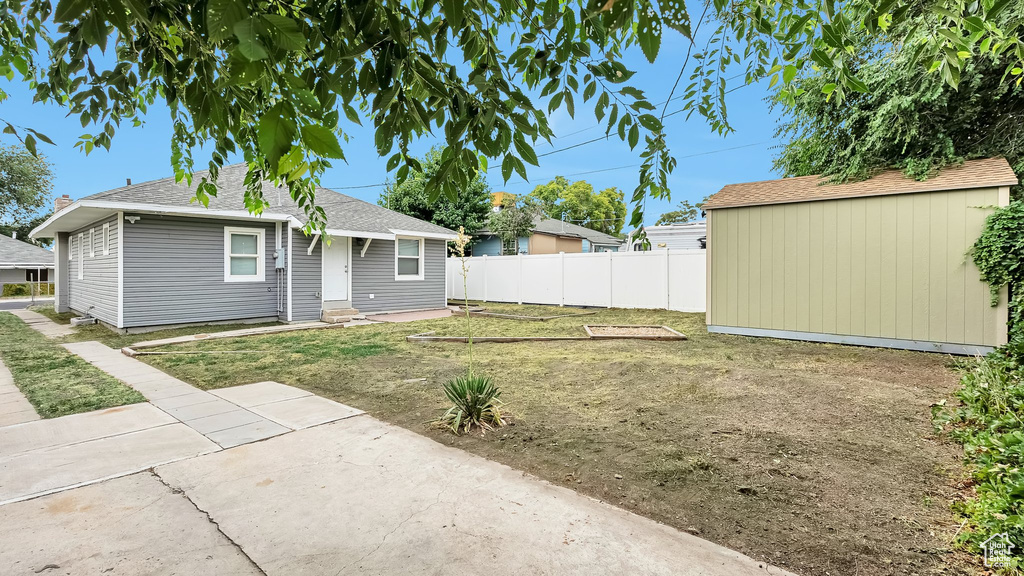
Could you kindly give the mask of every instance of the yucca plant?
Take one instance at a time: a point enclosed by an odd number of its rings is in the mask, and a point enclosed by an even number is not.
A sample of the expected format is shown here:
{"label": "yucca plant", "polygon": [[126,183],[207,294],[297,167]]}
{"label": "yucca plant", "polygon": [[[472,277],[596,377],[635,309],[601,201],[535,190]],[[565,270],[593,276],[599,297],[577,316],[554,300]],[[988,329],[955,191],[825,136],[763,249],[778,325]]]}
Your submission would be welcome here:
{"label": "yucca plant", "polygon": [[504,424],[501,414],[500,392],[489,377],[468,375],[454,378],[443,385],[444,394],[453,404],[439,420],[439,423],[457,433],[461,430],[468,432],[475,426],[485,430],[491,430]]}

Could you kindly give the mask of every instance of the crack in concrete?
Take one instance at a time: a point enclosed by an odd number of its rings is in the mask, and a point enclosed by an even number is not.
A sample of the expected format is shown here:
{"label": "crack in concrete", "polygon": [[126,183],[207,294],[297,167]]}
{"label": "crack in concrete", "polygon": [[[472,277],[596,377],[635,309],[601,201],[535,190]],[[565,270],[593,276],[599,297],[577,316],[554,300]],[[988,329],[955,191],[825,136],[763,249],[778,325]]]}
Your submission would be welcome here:
{"label": "crack in concrete", "polygon": [[354,561],[343,566],[335,575],[339,576],[347,571],[348,568],[355,566],[374,554],[383,547],[389,537],[396,533],[400,528],[417,516],[425,513],[441,503],[441,498],[448,489],[448,485],[444,484],[438,492],[433,503],[411,514],[406,518],[397,524],[393,529],[383,536],[380,542],[371,550]]}
{"label": "crack in concrete", "polygon": [[243,547],[228,535],[221,527],[208,511],[201,509],[188,495],[184,490],[174,487],[162,478],[153,468],[148,471],[162,484],[170,490],[172,494],[179,494],[191,504],[196,510],[204,515],[209,523],[213,525],[220,534],[263,576],[267,576],[267,574],[257,562],[245,551]]}

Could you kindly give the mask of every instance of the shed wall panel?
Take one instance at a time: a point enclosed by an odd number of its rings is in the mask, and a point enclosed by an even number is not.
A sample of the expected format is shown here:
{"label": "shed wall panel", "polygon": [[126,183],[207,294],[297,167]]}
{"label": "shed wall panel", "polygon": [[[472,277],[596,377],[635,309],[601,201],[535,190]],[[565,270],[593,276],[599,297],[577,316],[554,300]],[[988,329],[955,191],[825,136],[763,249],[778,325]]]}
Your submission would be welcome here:
{"label": "shed wall panel", "polygon": [[988,290],[966,253],[981,232],[986,217],[1000,201],[998,188],[948,192],[934,192],[712,210],[708,254],[711,277],[708,323],[712,325],[996,347],[1006,335],[999,319],[999,310],[989,305]]}

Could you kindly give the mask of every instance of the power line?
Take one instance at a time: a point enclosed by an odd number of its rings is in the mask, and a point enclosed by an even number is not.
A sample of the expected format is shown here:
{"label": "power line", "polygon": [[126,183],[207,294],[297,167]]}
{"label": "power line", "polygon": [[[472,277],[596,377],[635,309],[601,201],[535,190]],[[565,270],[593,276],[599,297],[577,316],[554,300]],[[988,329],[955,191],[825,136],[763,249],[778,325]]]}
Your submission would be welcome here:
{"label": "power line", "polygon": [[[538,158],[544,157],[584,146],[611,138],[609,133],[605,135],[572,145],[542,153],[537,155]],[[348,186],[324,186],[336,190],[351,190],[375,188],[380,188],[386,186],[387,182],[382,183]],[[758,145],[766,142],[759,143],[689,155],[674,157],[678,160],[686,158]],[[566,175],[571,176],[590,174],[641,166],[639,164],[584,172]],[[587,128],[573,132],[562,137],[566,137],[593,129],[604,125],[599,123]],[[663,117],[667,118],[686,111],[686,107],[667,114]],[[750,85],[750,83],[745,83],[728,91],[728,93]],[[660,105],[683,97],[682,95],[656,104]],[[488,172],[497,168],[497,165],[489,168]],[[739,74],[728,79],[734,79],[744,74]]]}

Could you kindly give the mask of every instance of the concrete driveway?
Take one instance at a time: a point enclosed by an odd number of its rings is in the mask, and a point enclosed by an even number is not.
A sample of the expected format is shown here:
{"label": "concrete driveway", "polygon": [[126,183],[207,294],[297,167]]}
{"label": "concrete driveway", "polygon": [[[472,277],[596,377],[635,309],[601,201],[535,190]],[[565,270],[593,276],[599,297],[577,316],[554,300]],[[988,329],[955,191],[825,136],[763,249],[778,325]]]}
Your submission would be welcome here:
{"label": "concrete driveway", "polygon": [[0,503],[0,562],[0,574],[244,575],[445,574],[457,573],[583,575],[612,574],[739,576],[788,573],[693,536],[361,414],[325,424],[300,427],[295,418],[324,417],[311,396],[264,403],[290,390],[277,383],[222,389],[217,394],[297,428],[264,440],[223,449],[185,422],[149,403],[0,428]]}
{"label": "concrete driveway", "polygon": [[0,310],[20,310],[28,308],[29,306],[42,305],[53,305],[53,298],[48,299],[38,299],[33,302],[31,299],[0,299]]}

